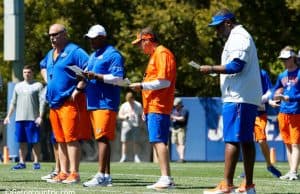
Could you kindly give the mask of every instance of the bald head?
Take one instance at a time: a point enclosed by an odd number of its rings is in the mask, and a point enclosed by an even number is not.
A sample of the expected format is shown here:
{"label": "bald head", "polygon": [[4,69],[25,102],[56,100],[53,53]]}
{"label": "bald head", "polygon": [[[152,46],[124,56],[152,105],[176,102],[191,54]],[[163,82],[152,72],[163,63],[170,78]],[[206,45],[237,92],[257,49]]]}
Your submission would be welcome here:
{"label": "bald head", "polygon": [[50,30],[54,30],[58,32],[61,31],[66,31],[66,29],[64,25],[62,24],[54,24],[50,26],[49,31],[50,33]]}
{"label": "bald head", "polygon": [[50,26],[48,35],[49,35],[50,40],[53,47],[54,48],[59,49],[57,50],[63,49],[65,45],[66,45],[68,41],[67,40],[67,35],[65,26],[61,24],[54,24]]}

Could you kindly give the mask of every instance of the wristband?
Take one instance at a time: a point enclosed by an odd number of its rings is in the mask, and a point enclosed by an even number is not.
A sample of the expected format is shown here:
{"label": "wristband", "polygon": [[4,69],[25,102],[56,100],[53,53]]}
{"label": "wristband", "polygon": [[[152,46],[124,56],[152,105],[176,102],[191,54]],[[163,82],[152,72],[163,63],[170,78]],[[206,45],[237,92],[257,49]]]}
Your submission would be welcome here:
{"label": "wristband", "polygon": [[80,88],[76,87],[75,89],[80,92],[83,92],[84,90],[84,88]]}

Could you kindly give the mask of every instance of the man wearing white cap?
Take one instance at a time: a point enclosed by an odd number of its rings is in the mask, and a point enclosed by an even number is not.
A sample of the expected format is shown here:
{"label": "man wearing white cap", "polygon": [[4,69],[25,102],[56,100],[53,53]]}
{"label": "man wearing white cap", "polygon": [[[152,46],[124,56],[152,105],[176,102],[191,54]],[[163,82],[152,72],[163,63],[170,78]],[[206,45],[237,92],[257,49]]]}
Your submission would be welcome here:
{"label": "man wearing white cap", "polygon": [[269,100],[269,104],[275,107],[280,107],[278,117],[278,121],[280,133],[284,143],[285,143],[287,156],[290,170],[284,175],[280,177],[280,179],[293,180],[298,180],[299,178],[298,169],[300,161],[300,99],[300,71],[297,65],[297,58],[294,50],[290,46],[286,46],[286,47],[282,49],[278,58],[281,59],[286,69],[286,70],[279,74],[275,86],[274,86],[272,95],[273,99]]}
{"label": "man wearing white cap", "polygon": [[94,136],[98,143],[99,167],[97,174],[90,180],[83,183],[83,186],[87,187],[100,186],[112,186],[112,180],[110,174],[110,160],[111,150],[110,143],[115,137],[116,120],[118,109],[120,102],[120,88],[117,84],[124,79],[124,60],[120,53],[112,46],[106,43],[107,32],[102,25],[93,25],[85,35],[90,41],[92,47],[95,51],[90,55],[85,74],[87,78],[85,81],[82,81],[76,86],[82,90],[85,89],[87,96],[87,108],[89,112],[94,134]]}
{"label": "man wearing white cap", "polygon": [[[255,187],[253,183],[253,174],[255,158],[255,145],[253,139],[253,133],[255,120],[257,112],[257,107],[261,105],[262,88],[256,47],[251,36],[243,27],[236,22],[235,15],[226,9],[222,9],[213,16],[212,21],[209,26],[214,27],[220,37],[227,39],[222,53],[221,65],[212,66],[208,65],[201,66],[200,72],[205,73],[220,73],[220,81],[223,103],[223,130],[225,145],[225,157],[224,180],[220,182],[216,188],[209,190],[205,190],[203,194],[242,193],[256,194]],[[240,152],[242,150],[244,167],[245,178],[239,188],[235,189],[233,181],[235,170],[239,157]]]}

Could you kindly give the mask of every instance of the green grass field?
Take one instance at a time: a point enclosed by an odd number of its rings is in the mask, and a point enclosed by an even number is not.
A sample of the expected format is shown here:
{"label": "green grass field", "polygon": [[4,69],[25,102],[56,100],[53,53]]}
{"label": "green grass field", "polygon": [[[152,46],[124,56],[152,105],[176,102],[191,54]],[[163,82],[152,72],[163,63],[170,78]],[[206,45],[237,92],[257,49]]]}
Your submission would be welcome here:
{"label": "green grass field", "polygon": [[[104,187],[86,188],[79,184],[70,185],[60,184],[51,184],[40,180],[40,177],[48,173],[53,168],[53,163],[42,163],[42,170],[32,170],[29,162],[26,170],[14,171],[10,170],[12,163],[7,165],[0,164],[0,193],[15,194],[54,194],[109,193],[142,193],[146,194],[153,193],[202,193],[204,189],[211,188],[215,186],[223,177],[223,163],[194,163],[171,163],[171,170],[176,184],[176,188],[168,191],[154,191],[146,189],[145,186],[156,181],[159,176],[158,164],[152,163],[112,163],[113,187]],[[300,181],[286,181],[278,179],[272,177],[270,173],[266,171],[265,163],[256,163],[255,168],[255,175],[254,179],[256,186],[257,193],[262,194],[275,194],[300,193]],[[95,174],[97,169],[97,163],[81,163],[80,169],[81,181],[85,181]],[[279,163],[276,165],[284,174],[288,169],[287,163]],[[243,170],[239,162],[236,173],[236,178]],[[237,178],[234,180],[236,185],[240,185],[241,179]]]}

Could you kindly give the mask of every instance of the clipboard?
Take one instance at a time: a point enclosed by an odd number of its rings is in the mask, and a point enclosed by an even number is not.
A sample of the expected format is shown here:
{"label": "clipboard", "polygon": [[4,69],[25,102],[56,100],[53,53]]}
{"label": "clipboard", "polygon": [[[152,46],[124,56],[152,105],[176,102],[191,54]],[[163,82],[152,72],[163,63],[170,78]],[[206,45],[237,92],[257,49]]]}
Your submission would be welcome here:
{"label": "clipboard", "polygon": [[[191,61],[187,64],[197,69],[198,70],[200,70],[201,67],[202,66],[197,63],[193,61]],[[209,75],[213,77],[217,76],[217,73],[210,73]]]}
{"label": "clipboard", "polygon": [[123,87],[130,87],[128,86],[132,83],[131,82],[128,78],[124,78],[126,79],[123,79],[119,81],[118,81],[116,85]]}
{"label": "clipboard", "polygon": [[77,75],[85,78],[86,77],[83,70],[77,66],[75,65],[70,66],[66,67],[68,68],[72,71]]}

